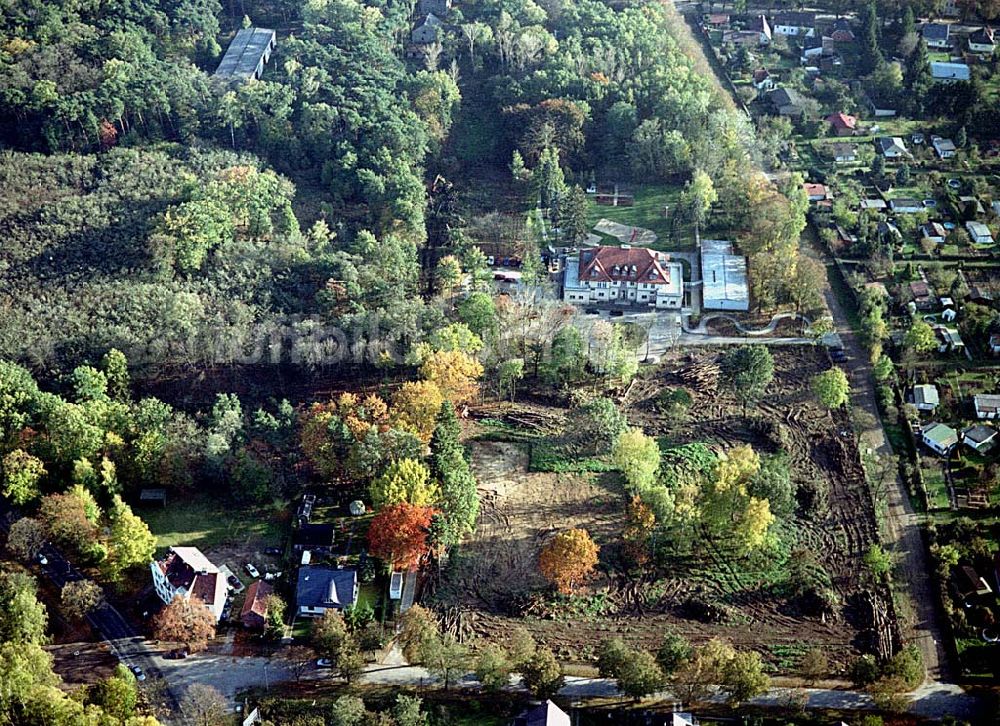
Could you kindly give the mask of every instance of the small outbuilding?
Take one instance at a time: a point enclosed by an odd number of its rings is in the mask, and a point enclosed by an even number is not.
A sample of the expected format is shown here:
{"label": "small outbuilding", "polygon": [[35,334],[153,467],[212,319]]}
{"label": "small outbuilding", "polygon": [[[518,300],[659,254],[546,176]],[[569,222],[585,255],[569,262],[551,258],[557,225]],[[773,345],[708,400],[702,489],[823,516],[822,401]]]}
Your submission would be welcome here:
{"label": "small outbuilding", "polygon": [[921,439],[923,443],[936,453],[942,456],[948,456],[959,442],[958,432],[953,428],[945,424],[939,423],[929,423],[921,428]]}
{"label": "small outbuilding", "polygon": [[921,411],[932,412],[937,408],[940,402],[938,389],[932,384],[923,384],[914,386],[912,395],[914,404],[917,409]]}
{"label": "small outbuilding", "polygon": [[962,433],[962,440],[964,444],[981,454],[985,453],[992,449],[996,442],[997,430],[990,426],[983,424],[976,424],[965,429]]}

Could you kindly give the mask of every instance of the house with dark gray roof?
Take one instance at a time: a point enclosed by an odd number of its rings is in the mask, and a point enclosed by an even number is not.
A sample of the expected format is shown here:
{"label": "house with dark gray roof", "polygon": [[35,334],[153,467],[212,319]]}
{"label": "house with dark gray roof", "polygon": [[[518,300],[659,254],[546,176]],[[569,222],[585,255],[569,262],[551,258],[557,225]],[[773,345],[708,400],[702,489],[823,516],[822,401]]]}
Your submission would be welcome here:
{"label": "house with dark gray roof", "polygon": [[296,590],[296,613],[302,617],[320,617],[329,609],[341,611],[355,603],[358,595],[358,584],[357,571],[350,569],[336,569],[328,567],[306,565],[299,568]]}
{"label": "house with dark gray roof", "polygon": [[768,100],[774,109],[779,115],[797,117],[802,115],[804,110],[804,99],[798,91],[788,88],[778,88],[768,94]]}
{"label": "house with dark gray roof", "polygon": [[950,48],[951,44],[950,33],[950,25],[943,23],[925,23],[921,29],[921,35],[928,48],[941,49],[945,49]]}

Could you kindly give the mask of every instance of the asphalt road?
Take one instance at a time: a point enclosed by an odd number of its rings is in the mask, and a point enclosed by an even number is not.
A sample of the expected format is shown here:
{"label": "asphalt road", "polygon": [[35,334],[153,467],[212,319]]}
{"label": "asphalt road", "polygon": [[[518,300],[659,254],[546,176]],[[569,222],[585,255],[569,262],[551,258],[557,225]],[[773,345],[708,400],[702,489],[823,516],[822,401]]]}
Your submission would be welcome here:
{"label": "asphalt road", "polygon": [[[120,662],[130,668],[138,666],[147,679],[144,683],[150,683],[162,676],[153,659],[154,651],[147,643],[145,639],[111,603],[105,593],[104,602],[86,618],[92,627],[107,643]],[[44,576],[60,589],[67,583],[87,579],[59,550],[47,542],[40,553],[47,562],[43,565],[40,560],[35,564]],[[160,719],[164,723],[183,723],[180,706],[180,695],[172,684],[165,682],[162,691],[163,705],[167,712],[176,716]],[[18,514],[0,504],[0,526],[6,531]]]}

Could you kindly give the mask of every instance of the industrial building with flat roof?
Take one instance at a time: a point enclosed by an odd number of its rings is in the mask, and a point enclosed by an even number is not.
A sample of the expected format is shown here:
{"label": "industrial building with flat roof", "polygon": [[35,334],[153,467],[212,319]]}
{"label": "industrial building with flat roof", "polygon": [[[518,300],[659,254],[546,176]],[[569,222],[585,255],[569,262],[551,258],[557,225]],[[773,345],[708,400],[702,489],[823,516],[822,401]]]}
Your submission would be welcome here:
{"label": "industrial building with flat roof", "polygon": [[749,311],[749,296],[746,257],[734,254],[731,242],[720,240],[701,240],[701,262],[703,286],[703,296],[702,307],[707,310]]}
{"label": "industrial building with flat roof", "polygon": [[263,28],[244,28],[239,31],[229,46],[214,75],[215,78],[231,82],[259,79],[275,45],[275,30]]}

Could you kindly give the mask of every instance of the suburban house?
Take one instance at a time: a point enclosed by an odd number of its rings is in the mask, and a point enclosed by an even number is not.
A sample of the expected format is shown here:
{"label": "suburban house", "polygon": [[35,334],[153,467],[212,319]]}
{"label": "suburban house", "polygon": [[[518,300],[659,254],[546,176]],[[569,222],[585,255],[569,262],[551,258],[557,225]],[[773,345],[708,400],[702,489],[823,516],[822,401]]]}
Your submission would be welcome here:
{"label": "suburban house", "polygon": [[855,132],[857,128],[857,117],[839,112],[826,117],[826,122],[832,126],[833,130],[837,136],[852,136]]}
{"label": "suburban house", "polygon": [[767,43],[761,42],[761,34],[757,32],[748,30],[727,30],[723,32],[722,41],[723,45],[733,45],[751,48],[756,48]]}
{"label": "suburban house", "polygon": [[333,524],[325,523],[306,523],[296,528],[293,533],[293,550],[298,553],[305,550],[321,552],[329,551],[333,544],[335,532]]}
{"label": "suburban house", "polygon": [[231,43],[213,75],[214,78],[229,82],[244,82],[252,80],[259,80],[276,44],[276,33],[273,29],[251,27],[239,30]]}
{"label": "suburban house", "polygon": [[982,55],[992,55],[996,48],[994,30],[989,27],[983,27],[970,34],[968,38],[968,48],[971,53]]}
{"label": "suburban house", "polygon": [[240,620],[244,627],[251,630],[263,630],[265,626],[267,610],[267,598],[275,592],[269,583],[262,580],[257,580],[248,587],[244,603],[241,611]]}
{"label": "suburban house", "polygon": [[910,155],[906,147],[905,143],[901,137],[878,137],[875,142],[877,150],[886,158],[890,159],[895,158],[905,157]]}
{"label": "suburban house", "polygon": [[358,584],[357,571],[350,569],[336,569],[319,566],[306,565],[299,568],[296,592],[296,612],[303,617],[321,617],[328,609],[341,610],[354,604],[358,594]]}
{"label": "suburban house", "polygon": [[775,85],[774,79],[767,69],[762,68],[755,71],[753,74],[752,82],[755,89],[759,91],[769,91],[774,89]]}
{"label": "suburban house", "polygon": [[950,24],[938,23],[925,23],[921,29],[921,35],[928,48],[937,49],[947,49],[951,47],[950,28]]}
{"label": "suburban house", "polygon": [[934,326],[934,331],[939,341],[938,352],[943,353],[959,352],[965,350],[965,345],[957,329],[949,328],[942,325]]}
{"label": "suburban house", "polygon": [[872,198],[870,199],[864,199],[859,202],[859,208],[862,210],[875,210],[879,211],[887,209],[888,205],[883,199],[877,198]]}
{"label": "suburban house", "polygon": [[981,454],[988,452],[995,445],[995,441],[998,431],[992,427],[982,424],[976,424],[965,429],[962,433],[962,442],[977,452]]}
{"label": "suburban house", "polygon": [[913,391],[913,402],[916,408],[920,411],[934,411],[940,403],[938,390],[934,384],[923,384],[914,386]]}
{"label": "suburban house", "polygon": [[816,17],[814,13],[802,12],[784,12],[773,17],[772,28],[775,34],[791,37],[812,37],[816,34],[815,27]]}
{"label": "suburban house", "polygon": [[744,256],[734,254],[732,242],[720,240],[700,240],[701,264],[703,287],[703,296],[702,307],[707,310],[749,311],[749,293],[747,273],[747,262]]}
{"label": "suburban house", "polygon": [[757,35],[757,41],[759,45],[769,45],[772,39],[772,29],[764,15],[758,15],[749,21],[746,30]]}
{"label": "suburban house", "polygon": [[921,238],[938,244],[942,244],[947,236],[947,231],[941,223],[935,222],[928,222],[920,227]]}
{"label": "suburban house", "polygon": [[452,7],[452,0],[419,0],[419,13],[424,15],[431,14],[438,16],[445,16]]}
{"label": "suburban house", "polygon": [[844,247],[854,245],[858,240],[857,236],[849,232],[839,225],[836,225],[834,229],[836,233],[836,239],[838,246]]}
{"label": "suburban house", "polygon": [[968,301],[988,306],[992,306],[993,302],[993,296],[990,290],[979,285],[971,285],[969,289],[969,294],[967,297]]}
{"label": "suburban house", "polygon": [[986,579],[979,574],[974,567],[966,565],[958,568],[956,575],[957,575],[955,584],[957,593],[963,599],[975,596],[983,596],[991,594],[992,590]]}
{"label": "suburban house", "polygon": [[942,62],[930,62],[932,78],[936,81],[944,83],[952,83],[970,80],[970,67],[964,63]]}
{"label": "suburban house", "polygon": [[803,64],[813,59],[817,59],[825,56],[829,57],[835,55],[835,47],[833,39],[827,36],[809,36],[803,42],[803,47],[800,60]]}
{"label": "suburban house", "polygon": [[577,257],[567,258],[564,275],[563,300],[570,303],[581,304],[606,302],[652,306],[658,309],[680,309],[683,298],[683,268],[679,261],[672,261],[668,255],[646,248],[623,245],[619,247],[603,246],[582,250]]}
{"label": "suburban house", "polygon": [[768,93],[768,100],[776,113],[783,116],[798,117],[802,115],[804,110],[804,100],[800,93],[794,89],[784,88],[779,88]]}
{"label": "suburban house", "polygon": [[437,41],[440,35],[442,28],[442,22],[434,13],[428,13],[423,23],[415,27],[411,33],[411,43],[418,45],[428,45]]}
{"label": "suburban house", "polygon": [[908,283],[909,291],[918,310],[924,311],[932,309],[936,303],[933,295],[927,282],[919,280]]}
{"label": "suburban house", "polygon": [[830,154],[836,163],[851,163],[857,161],[857,153],[858,147],[854,144],[840,142],[830,145]]}
{"label": "suburban house", "polygon": [[846,18],[838,18],[834,23],[831,29],[830,34],[833,40],[838,43],[843,43],[852,42],[855,38],[850,21]]}
{"label": "suburban house", "polygon": [[832,194],[824,184],[807,182],[803,186],[808,198],[810,202],[816,202],[826,200],[832,198]]}
{"label": "suburban house", "polygon": [[712,13],[710,14],[706,14],[703,19],[703,24],[707,27],[719,30],[728,27],[730,20],[730,15],[723,13]]}
{"label": "suburban house", "polygon": [[523,712],[513,720],[513,726],[571,726],[571,719],[566,713],[550,700],[546,700],[544,703],[530,708]]}
{"label": "suburban house", "polygon": [[217,621],[221,618],[228,594],[228,587],[225,576],[196,547],[171,547],[163,559],[151,561],[150,566],[155,591],[164,603],[169,603],[177,596],[187,599],[194,597],[201,601],[212,613]]}
{"label": "suburban house", "polygon": [[979,199],[974,196],[964,195],[959,197],[958,201],[960,210],[963,217],[967,219],[974,219],[985,214],[985,209]]}
{"label": "suburban house", "polygon": [[979,419],[997,419],[1000,415],[1000,394],[978,394],[973,396],[973,403],[976,416]]}
{"label": "suburban house", "polygon": [[965,226],[974,244],[992,244],[994,240],[988,226],[980,222],[976,221],[966,221]]}
{"label": "suburban house", "polygon": [[884,243],[889,242],[895,243],[902,240],[902,234],[898,227],[893,222],[886,220],[880,220],[877,226],[878,239]]}
{"label": "suburban house", "polygon": [[941,423],[929,423],[921,428],[921,439],[923,443],[939,455],[946,456],[952,451],[959,441],[957,431],[951,427]]}
{"label": "suburban house", "polygon": [[954,158],[957,148],[952,140],[938,136],[931,136],[931,143],[939,157],[942,159]]}
{"label": "suburban house", "polygon": [[867,94],[864,99],[865,105],[875,118],[888,118],[895,117],[898,113],[896,108],[884,100]]}

